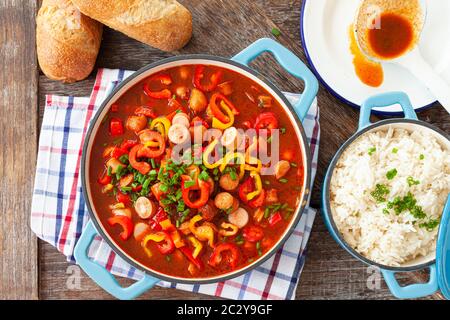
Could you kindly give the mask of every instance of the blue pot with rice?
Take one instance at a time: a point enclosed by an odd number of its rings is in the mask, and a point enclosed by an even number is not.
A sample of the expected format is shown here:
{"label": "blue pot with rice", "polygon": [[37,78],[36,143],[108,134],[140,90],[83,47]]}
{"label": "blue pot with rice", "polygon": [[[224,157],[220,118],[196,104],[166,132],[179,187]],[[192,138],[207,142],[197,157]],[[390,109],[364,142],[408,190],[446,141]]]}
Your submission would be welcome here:
{"label": "blue pot with rice", "polygon": [[[427,123],[419,121],[406,93],[395,92],[370,97],[361,107],[358,131],[337,151],[326,173],[322,195],[322,211],[325,222],[333,238],[352,255],[366,264],[379,267],[388,287],[394,296],[402,299],[423,297],[434,293],[440,288],[445,296],[448,292],[448,271],[450,263],[446,263],[446,256],[450,256],[448,245],[446,244],[450,206],[448,195],[450,191],[450,139],[449,135]],[[399,103],[404,111],[404,118],[387,119],[373,123],[369,122],[373,107],[387,107]],[[430,276],[428,282],[401,286],[395,277],[395,273],[416,271],[429,268]]]}

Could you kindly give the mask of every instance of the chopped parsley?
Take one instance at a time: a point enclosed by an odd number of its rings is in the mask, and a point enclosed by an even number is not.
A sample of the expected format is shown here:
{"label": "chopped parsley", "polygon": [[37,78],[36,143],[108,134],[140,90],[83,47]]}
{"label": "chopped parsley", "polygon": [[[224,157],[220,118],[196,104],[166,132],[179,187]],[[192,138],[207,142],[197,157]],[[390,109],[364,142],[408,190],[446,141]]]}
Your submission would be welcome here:
{"label": "chopped parsley", "polygon": [[420,160],[424,160],[425,157],[422,153],[419,157]]}
{"label": "chopped parsley", "polygon": [[370,156],[372,156],[374,152],[375,154],[376,150],[376,147],[371,147],[370,149],[369,147],[368,154]]}
{"label": "chopped parsley", "polygon": [[386,202],[386,195],[388,195],[390,191],[388,187],[386,185],[382,184],[376,184],[376,186],[375,190],[371,192],[371,195],[376,201],[378,203]]}
{"label": "chopped parsley", "polygon": [[407,182],[409,186],[409,187],[413,187],[412,186],[420,184],[420,181],[419,180],[415,180],[412,176],[410,176],[407,178]]}
{"label": "chopped parsley", "polygon": [[397,154],[399,149],[397,148],[393,148],[392,151],[393,154]]}
{"label": "chopped parsley", "polygon": [[398,174],[397,169],[394,168],[394,169],[388,171],[386,174],[387,179],[390,180],[394,179],[394,178],[397,174],[397,172]]}

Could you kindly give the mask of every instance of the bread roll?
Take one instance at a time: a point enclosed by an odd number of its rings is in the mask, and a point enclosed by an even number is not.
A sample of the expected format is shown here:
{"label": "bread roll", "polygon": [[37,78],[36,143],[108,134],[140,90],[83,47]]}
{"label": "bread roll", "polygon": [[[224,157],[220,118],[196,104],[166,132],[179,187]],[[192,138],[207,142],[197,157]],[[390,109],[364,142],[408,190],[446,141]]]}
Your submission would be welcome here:
{"label": "bread roll", "polygon": [[192,33],[192,18],[189,10],[174,0],[73,0],[73,3],[78,7],[81,12],[90,17],[137,40],[165,51],[172,51],[180,49],[190,40]]}
{"label": "bread roll", "polygon": [[64,82],[75,82],[86,78],[91,72],[95,64],[101,41],[102,29],[102,25],[98,22],[81,14],[77,8],[68,0],[44,0],[38,13],[36,21],[37,25],[36,30],[37,54],[40,67],[46,76],[55,80],[60,80]]}

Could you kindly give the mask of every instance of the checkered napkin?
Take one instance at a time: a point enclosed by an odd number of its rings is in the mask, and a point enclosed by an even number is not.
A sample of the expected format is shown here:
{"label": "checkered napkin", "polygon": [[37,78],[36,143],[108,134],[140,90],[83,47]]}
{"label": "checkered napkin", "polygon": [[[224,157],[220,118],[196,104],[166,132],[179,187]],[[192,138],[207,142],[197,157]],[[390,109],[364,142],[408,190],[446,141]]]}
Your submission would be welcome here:
{"label": "checkered napkin", "polygon": [[[40,137],[31,216],[31,227],[38,237],[54,246],[67,257],[68,261],[75,262],[73,254],[75,245],[89,218],[82,191],[80,172],[81,153],[86,131],[99,106],[115,84],[120,82],[132,73],[132,71],[99,69],[92,93],[89,97],[67,97],[47,95]],[[190,285],[171,283],[164,281],[159,282],[158,286],[174,288],[232,299],[294,299],[296,288],[305,260],[305,249],[316,213],[314,209],[306,208],[295,230],[280,250],[262,265],[242,276],[223,282],[205,285]],[[105,267],[117,276],[128,277],[138,280],[143,276],[143,272],[132,267],[112,251],[108,244],[98,235],[92,243],[88,253],[91,258]],[[314,180],[317,164],[320,129],[318,108],[315,101],[303,123],[310,144],[313,157],[312,171],[312,181]],[[286,93],[287,98],[294,103],[298,96]]]}

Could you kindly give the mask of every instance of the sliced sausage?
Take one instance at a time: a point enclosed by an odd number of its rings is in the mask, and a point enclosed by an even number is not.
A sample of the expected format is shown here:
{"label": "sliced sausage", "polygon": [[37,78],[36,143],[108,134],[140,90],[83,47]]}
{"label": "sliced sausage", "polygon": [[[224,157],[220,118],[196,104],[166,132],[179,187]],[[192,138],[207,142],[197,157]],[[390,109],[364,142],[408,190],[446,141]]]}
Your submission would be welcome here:
{"label": "sliced sausage", "polygon": [[145,236],[149,234],[151,231],[151,229],[149,225],[145,223],[141,222],[140,222],[136,224],[134,228],[134,239],[135,237],[136,241],[141,242]]}
{"label": "sliced sausage", "polygon": [[206,97],[203,92],[195,88],[193,88],[191,92],[189,103],[190,110],[191,108],[195,114],[199,114],[203,112],[206,108],[208,103]]}
{"label": "sliced sausage", "polygon": [[189,118],[187,114],[182,112],[176,113],[172,120],[172,125],[179,124],[180,124],[186,127],[187,128],[189,128],[190,124],[190,122]]}
{"label": "sliced sausage", "polygon": [[212,221],[216,215],[218,211],[214,204],[215,203],[211,200],[209,200],[207,204],[198,209],[198,213],[202,216],[204,220],[208,221]]}
{"label": "sliced sausage", "polygon": [[149,219],[156,211],[156,205],[150,200],[146,197],[142,196],[135,201],[134,207],[136,211],[140,218],[145,219]]}
{"label": "sliced sausage", "polygon": [[239,228],[243,228],[249,221],[249,215],[247,211],[244,208],[240,207],[235,211],[229,214],[228,217],[228,221],[233,224],[239,227]]}
{"label": "sliced sausage", "polygon": [[227,191],[232,191],[236,189],[239,185],[239,178],[237,177],[237,173],[235,178],[233,181],[231,174],[227,173],[220,177],[219,184],[221,188]]}
{"label": "sliced sausage", "polygon": [[122,166],[123,169],[124,165],[119,160],[115,158],[112,158],[107,161],[106,166],[111,168],[111,173],[115,174],[116,173],[119,166]]}
{"label": "sliced sausage", "polygon": [[226,210],[233,206],[234,200],[234,198],[230,193],[226,192],[222,192],[218,194],[217,194],[215,198],[214,203],[217,208],[222,210]]}
{"label": "sliced sausage", "polygon": [[148,124],[147,117],[143,115],[132,115],[134,116],[129,116],[126,122],[126,128],[131,131],[138,132],[146,128],[147,124]]}
{"label": "sliced sausage", "polygon": [[173,124],[169,129],[168,133],[168,137],[171,142],[175,144],[181,144],[187,142],[190,137],[190,133],[188,129],[184,125],[177,123],[179,124]]}

